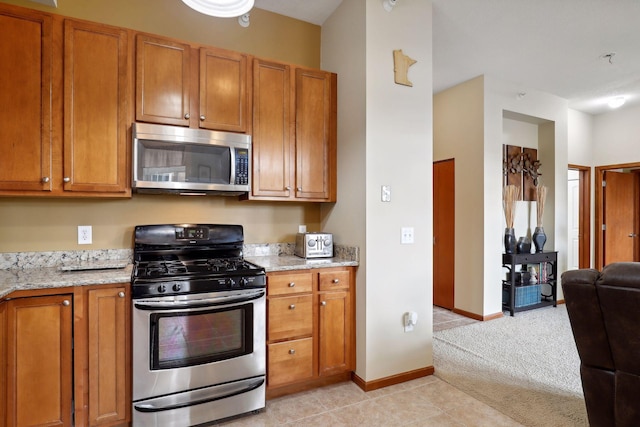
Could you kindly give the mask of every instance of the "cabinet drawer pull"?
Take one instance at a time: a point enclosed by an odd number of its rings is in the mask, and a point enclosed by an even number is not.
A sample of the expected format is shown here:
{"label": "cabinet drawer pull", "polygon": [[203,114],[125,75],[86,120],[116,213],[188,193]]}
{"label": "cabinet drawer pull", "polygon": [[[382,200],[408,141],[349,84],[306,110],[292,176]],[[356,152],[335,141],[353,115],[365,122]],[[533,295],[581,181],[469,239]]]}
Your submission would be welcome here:
{"label": "cabinet drawer pull", "polygon": [[71,181],[70,177],[64,177],[63,180],[63,182],[67,183]]}
{"label": "cabinet drawer pull", "polygon": [[190,118],[190,114],[189,113],[185,113],[184,115],[184,119],[188,119]]}
{"label": "cabinet drawer pull", "polygon": [[118,295],[120,298],[124,298],[125,297],[125,293],[121,291],[118,293]]}
{"label": "cabinet drawer pull", "polygon": [[291,287],[295,287],[295,282],[290,282],[288,286]]}
{"label": "cabinet drawer pull", "polygon": [[289,354],[294,355],[295,353],[295,349],[290,349],[289,352]]}
{"label": "cabinet drawer pull", "polygon": [[285,190],[290,191],[291,189],[291,187],[290,186],[286,186],[285,189]]}
{"label": "cabinet drawer pull", "polygon": [[291,310],[295,309],[295,304],[291,304],[289,307],[290,311]]}
{"label": "cabinet drawer pull", "polygon": [[50,178],[45,176],[46,177],[43,177],[41,181],[43,182],[41,183],[48,183],[50,180]]}
{"label": "cabinet drawer pull", "polygon": [[332,283],[337,284],[339,283],[339,279],[335,278],[337,279],[333,279],[332,282]]}
{"label": "cabinet drawer pull", "polygon": [[326,301],[322,301],[321,304],[322,306],[326,306],[327,302],[326,304]]}
{"label": "cabinet drawer pull", "polygon": [[205,121],[205,115],[201,115],[200,118],[201,121]]}
{"label": "cabinet drawer pull", "polygon": [[302,191],[302,187],[297,187],[297,191]]}
{"label": "cabinet drawer pull", "polygon": [[62,305],[64,306],[68,306],[70,305],[70,301],[68,300],[63,300]]}

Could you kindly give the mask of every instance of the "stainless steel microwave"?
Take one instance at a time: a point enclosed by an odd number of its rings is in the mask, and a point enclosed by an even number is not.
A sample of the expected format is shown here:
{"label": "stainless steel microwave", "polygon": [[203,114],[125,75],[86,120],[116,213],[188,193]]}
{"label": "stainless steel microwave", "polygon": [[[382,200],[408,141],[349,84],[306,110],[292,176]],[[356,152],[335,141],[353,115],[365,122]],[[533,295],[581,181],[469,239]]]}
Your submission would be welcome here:
{"label": "stainless steel microwave", "polygon": [[237,195],[249,192],[251,179],[251,135],[144,123],[132,123],[133,156],[132,191],[149,193],[204,194]]}

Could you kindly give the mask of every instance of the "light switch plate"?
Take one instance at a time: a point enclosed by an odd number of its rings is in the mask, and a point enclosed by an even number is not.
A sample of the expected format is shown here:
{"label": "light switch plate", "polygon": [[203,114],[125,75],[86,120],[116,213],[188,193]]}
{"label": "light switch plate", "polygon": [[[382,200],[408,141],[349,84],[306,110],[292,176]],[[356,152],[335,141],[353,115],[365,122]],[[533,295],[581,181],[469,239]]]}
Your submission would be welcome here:
{"label": "light switch plate", "polygon": [[382,185],[381,190],[381,198],[382,202],[390,202],[391,200],[391,189],[389,185]]}

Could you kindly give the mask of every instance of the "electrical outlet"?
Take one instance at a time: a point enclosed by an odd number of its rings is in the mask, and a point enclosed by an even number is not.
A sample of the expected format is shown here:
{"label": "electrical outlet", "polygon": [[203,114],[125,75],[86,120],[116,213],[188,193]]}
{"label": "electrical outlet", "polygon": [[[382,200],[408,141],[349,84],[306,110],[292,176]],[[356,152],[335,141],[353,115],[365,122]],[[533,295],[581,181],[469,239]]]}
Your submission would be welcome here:
{"label": "electrical outlet", "polygon": [[401,244],[413,244],[414,242],[414,228],[412,227],[402,227],[401,230]]}
{"label": "electrical outlet", "polygon": [[82,245],[85,244],[92,244],[92,226],[88,225],[90,226],[78,226],[78,244]]}

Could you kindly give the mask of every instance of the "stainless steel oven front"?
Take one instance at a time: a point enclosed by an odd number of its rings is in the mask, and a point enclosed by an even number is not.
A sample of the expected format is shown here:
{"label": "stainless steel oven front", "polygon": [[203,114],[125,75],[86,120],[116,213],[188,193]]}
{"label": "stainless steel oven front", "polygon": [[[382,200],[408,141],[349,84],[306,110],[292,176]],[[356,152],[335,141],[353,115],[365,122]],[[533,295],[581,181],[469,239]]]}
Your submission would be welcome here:
{"label": "stainless steel oven front", "polygon": [[266,351],[265,346],[266,306],[265,289],[239,289],[227,291],[133,299],[133,425],[137,427],[156,426],[191,426],[265,408]]}

